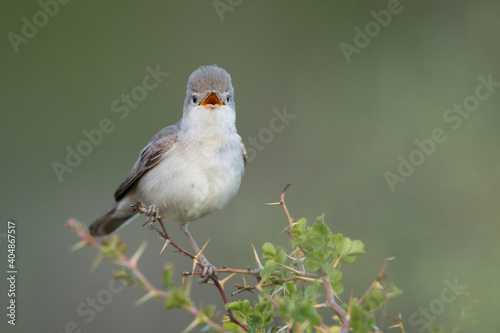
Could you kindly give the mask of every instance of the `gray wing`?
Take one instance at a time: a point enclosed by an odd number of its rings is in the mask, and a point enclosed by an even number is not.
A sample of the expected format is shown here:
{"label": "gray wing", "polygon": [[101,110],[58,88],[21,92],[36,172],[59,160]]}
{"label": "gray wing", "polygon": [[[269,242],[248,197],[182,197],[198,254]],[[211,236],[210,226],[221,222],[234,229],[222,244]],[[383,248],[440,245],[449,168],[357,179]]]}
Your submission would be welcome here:
{"label": "gray wing", "polygon": [[148,144],[141,152],[137,161],[132,169],[116,191],[114,196],[116,201],[118,201],[123,198],[134,184],[139,180],[142,175],[152,168],[159,164],[160,161],[164,159],[168,151],[170,150],[177,140],[177,135],[179,131],[179,123],[166,127],[160,131],[150,140]]}

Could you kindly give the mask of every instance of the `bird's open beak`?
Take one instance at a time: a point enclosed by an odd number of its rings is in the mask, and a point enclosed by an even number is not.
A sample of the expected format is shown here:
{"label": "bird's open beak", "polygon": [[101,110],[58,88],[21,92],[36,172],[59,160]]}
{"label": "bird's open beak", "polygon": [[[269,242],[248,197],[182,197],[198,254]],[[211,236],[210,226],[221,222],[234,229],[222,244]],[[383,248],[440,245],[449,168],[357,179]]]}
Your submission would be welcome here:
{"label": "bird's open beak", "polygon": [[202,101],[200,105],[223,105],[222,101],[219,98],[215,92],[212,92],[211,94]]}

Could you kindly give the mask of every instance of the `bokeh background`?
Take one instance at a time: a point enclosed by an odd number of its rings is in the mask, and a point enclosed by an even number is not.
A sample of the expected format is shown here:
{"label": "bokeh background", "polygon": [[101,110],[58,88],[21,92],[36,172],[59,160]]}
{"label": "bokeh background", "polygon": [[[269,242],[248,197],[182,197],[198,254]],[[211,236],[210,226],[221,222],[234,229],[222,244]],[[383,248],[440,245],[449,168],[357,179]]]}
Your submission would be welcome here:
{"label": "bokeh background", "polygon": [[[474,93],[481,75],[500,82],[500,2],[494,1],[401,1],[398,14],[348,61],[340,47],[342,42],[353,45],[357,27],[363,30],[374,18],[370,12],[387,9],[388,1],[232,1],[151,1],[71,2],[59,6],[59,11],[15,52],[7,33],[22,35],[23,16],[33,23],[33,16],[42,9],[36,1],[3,2],[1,14],[1,153],[2,159],[0,211],[2,224],[0,232],[5,237],[7,219],[17,222],[17,326],[7,325],[4,313],[0,325],[1,332],[64,332],[67,322],[74,322],[82,332],[131,332],[148,331],[181,332],[193,318],[181,310],[165,311],[157,299],[136,308],[133,303],[144,294],[137,287],[122,290],[88,322],[75,309],[107,287],[115,266],[105,261],[93,272],[89,269],[97,251],[88,248],[71,253],[69,249],[78,239],[63,226],[71,216],[88,225],[113,203],[113,192],[132,166],[140,150],[158,130],[180,119],[188,75],[202,64],[217,64],[231,73],[236,93],[237,127],[245,142],[269,126],[275,109],[297,116],[261,148],[248,166],[239,194],[224,210],[191,225],[190,230],[200,244],[211,238],[206,254],[216,266],[253,267],[252,243],[258,248],[267,241],[288,246],[287,234],[280,234],[287,222],[280,207],[263,205],[277,199],[285,183],[294,182],[286,197],[292,216],[313,219],[324,212],[330,229],[363,241],[367,252],[352,265],[344,265],[345,300],[351,291],[360,296],[377,274],[385,257],[397,257],[389,264],[388,279],[404,290],[404,295],[390,302],[389,314],[402,316],[408,332],[418,332],[421,327],[409,321],[411,315],[438,303],[447,281],[457,280],[479,303],[468,332],[497,332],[500,325],[500,252],[499,157],[500,87],[495,90],[455,131],[443,119],[444,112]],[[163,264],[172,261],[180,272],[191,268],[190,261],[169,249],[159,257],[162,242],[137,220],[119,233],[132,252],[146,239],[149,245],[139,267],[152,282],[160,286]],[[407,158],[417,147],[414,141],[429,138],[434,128],[442,128],[448,138],[392,192],[383,174],[387,171],[397,173],[399,155]],[[74,147],[85,138],[81,131],[95,129],[103,117],[111,119],[115,127],[71,173],[65,173],[60,183],[53,170],[52,162],[65,163],[66,146]],[[142,83],[147,68],[158,66],[170,75],[122,120],[110,109],[113,101]],[[223,305],[214,287],[194,285],[194,298],[205,304]],[[433,323],[454,326],[452,311],[461,311],[458,299],[436,313]],[[170,225],[171,237],[189,247],[177,226]],[[6,307],[6,279],[0,279],[0,298]],[[1,238],[1,268],[7,260],[5,238]],[[214,4],[226,4],[227,11],[219,14]]]}

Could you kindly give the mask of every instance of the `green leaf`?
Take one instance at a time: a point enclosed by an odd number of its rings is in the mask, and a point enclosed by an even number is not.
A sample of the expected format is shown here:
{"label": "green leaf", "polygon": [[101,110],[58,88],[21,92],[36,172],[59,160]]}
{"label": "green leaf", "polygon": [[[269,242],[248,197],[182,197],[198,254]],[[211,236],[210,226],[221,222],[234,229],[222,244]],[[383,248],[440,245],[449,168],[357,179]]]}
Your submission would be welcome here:
{"label": "green leaf", "polygon": [[227,309],[235,311],[239,311],[242,315],[246,316],[250,307],[249,300],[242,300],[244,301],[239,301],[227,303],[226,306]]}
{"label": "green leaf", "polygon": [[275,260],[273,259],[269,260],[265,263],[265,266],[260,273],[261,278],[265,280],[269,279],[274,272],[278,267],[278,266]]}
{"label": "green leaf", "polygon": [[295,237],[297,237],[302,236],[306,229],[307,221],[305,218],[302,218],[295,222],[292,228],[292,235]]}
{"label": "green leaf", "polygon": [[351,249],[350,254],[361,254],[365,253],[364,246],[364,244],[359,240],[354,240],[352,244],[352,248]]}
{"label": "green leaf", "polygon": [[352,241],[349,237],[342,237],[337,244],[336,250],[341,256],[341,261],[347,263],[351,263],[355,261],[356,255],[360,254],[365,253],[364,249],[364,245],[361,241],[357,240]]}
{"label": "green leaf", "polygon": [[319,261],[311,257],[306,257],[305,264],[306,268],[311,271],[314,272],[318,271],[321,267],[322,263]]}
{"label": "green leaf", "polygon": [[321,319],[317,313],[316,310],[312,304],[308,302],[309,303],[302,303],[297,306],[291,311],[291,315],[292,319],[299,323],[303,323],[309,321],[310,325],[315,326],[320,325]]}
{"label": "green leaf", "polygon": [[320,284],[316,283],[315,284],[307,286],[304,292],[304,297],[308,299],[315,299],[318,291],[318,287],[319,285]]}
{"label": "green leaf", "polygon": [[228,316],[225,317],[226,320],[222,322],[223,327],[231,332],[241,332],[240,329],[240,327],[236,324],[230,321]]}
{"label": "green leaf", "polygon": [[277,253],[275,257],[276,261],[281,264],[285,264],[287,258],[286,255],[286,250],[281,246],[280,245],[277,249],[276,253]]}
{"label": "green leaf", "polygon": [[372,328],[375,324],[374,317],[371,315],[364,313],[366,312],[354,302],[351,305],[351,327],[353,332],[360,333],[368,333],[372,331]]}
{"label": "green leaf", "polygon": [[163,275],[163,286],[168,289],[173,288],[173,284],[172,280],[174,272],[173,269],[174,268],[172,264],[166,264],[164,268]]}
{"label": "green leaf", "polygon": [[165,305],[166,309],[181,308],[186,308],[190,306],[191,305],[191,301],[185,290],[179,289],[175,289],[171,295],[171,296],[166,299],[165,301]]}
{"label": "green leaf", "polygon": [[135,285],[142,286],[142,283],[132,271],[128,269],[121,269],[113,274],[113,278],[116,280],[124,280],[127,286]]}
{"label": "green leaf", "polygon": [[390,299],[398,296],[402,294],[404,292],[393,284],[389,284],[387,288],[387,297]]}
{"label": "green leaf", "polygon": [[324,238],[329,237],[327,236],[331,235],[331,231],[326,225],[321,223],[322,224],[315,224],[313,227],[313,231],[320,236],[321,236]]}
{"label": "green leaf", "polygon": [[339,281],[332,281],[331,284],[333,290],[335,294],[339,295],[340,294],[344,291],[344,289],[342,285]]}
{"label": "green leaf", "polygon": [[125,243],[122,243],[117,235],[112,235],[107,238],[102,242],[100,250],[100,253],[105,256],[112,260],[117,258],[125,253],[127,247]]}
{"label": "green leaf", "polygon": [[267,260],[272,259],[276,256],[276,250],[273,244],[268,242],[264,244],[262,248],[263,248],[263,258]]}
{"label": "green leaf", "polygon": [[291,281],[289,282],[287,282],[283,285],[287,293],[293,295],[297,292],[297,287],[295,282]]}
{"label": "green leaf", "polygon": [[366,311],[371,312],[380,308],[383,306],[386,300],[384,291],[379,289],[372,289],[368,294],[364,300],[366,307],[365,306]]}
{"label": "green leaf", "polygon": [[322,270],[330,277],[330,281],[339,281],[342,277],[342,272],[338,269],[337,269],[332,265],[328,263],[326,263],[322,265]]}
{"label": "green leaf", "polygon": [[355,261],[356,257],[357,256],[351,255],[347,255],[342,257],[341,258],[340,260],[345,263],[353,263]]}

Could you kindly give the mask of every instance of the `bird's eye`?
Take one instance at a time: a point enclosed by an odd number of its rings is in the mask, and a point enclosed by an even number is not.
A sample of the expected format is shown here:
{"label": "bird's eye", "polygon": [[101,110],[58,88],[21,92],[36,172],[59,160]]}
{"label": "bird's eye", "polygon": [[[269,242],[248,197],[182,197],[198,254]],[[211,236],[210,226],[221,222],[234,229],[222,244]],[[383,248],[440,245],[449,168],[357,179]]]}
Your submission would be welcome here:
{"label": "bird's eye", "polygon": [[227,103],[231,102],[230,101],[231,96],[228,96],[227,99]]}
{"label": "bird's eye", "polygon": [[194,103],[198,102],[197,101],[197,98],[194,94],[192,97],[193,104]]}

